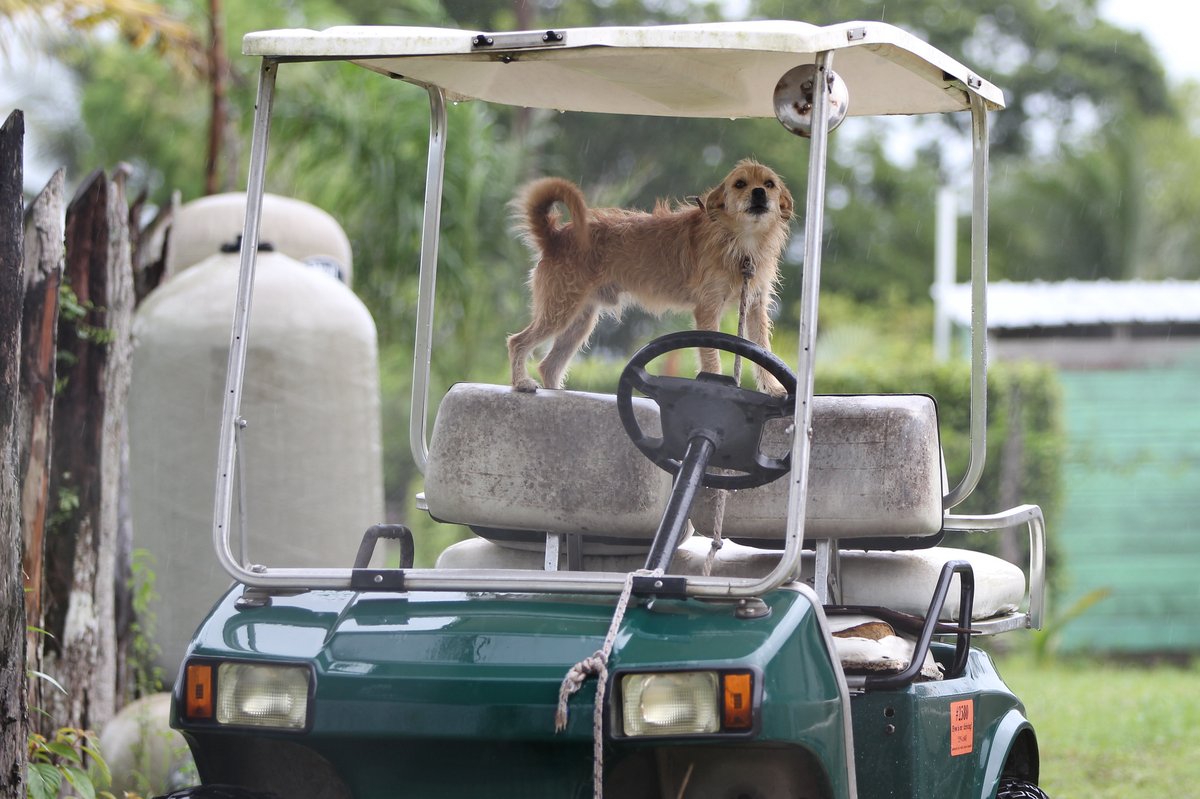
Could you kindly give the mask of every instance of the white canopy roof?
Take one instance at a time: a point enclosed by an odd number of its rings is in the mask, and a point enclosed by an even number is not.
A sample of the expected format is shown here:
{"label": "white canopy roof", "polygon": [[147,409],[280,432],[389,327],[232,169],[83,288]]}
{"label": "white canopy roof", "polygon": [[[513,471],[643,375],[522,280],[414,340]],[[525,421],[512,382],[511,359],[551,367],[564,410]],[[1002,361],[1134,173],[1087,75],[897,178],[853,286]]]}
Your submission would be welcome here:
{"label": "white canopy roof", "polygon": [[794,21],[757,21],[665,26],[577,28],[547,32],[487,33],[439,28],[353,26],[317,31],[298,29],[250,33],[243,39],[244,54],[283,60],[345,59],[390,76],[443,88],[451,100],[475,99],[530,108],[688,117],[774,117],[772,97],[776,81],[793,66],[814,62],[816,52],[836,51],[832,67],[848,85],[850,115],[917,114],[968,110],[970,92],[980,95],[991,110],[1003,107],[1003,93],[955,60],[897,27],[877,22],[852,22],[822,27]]}

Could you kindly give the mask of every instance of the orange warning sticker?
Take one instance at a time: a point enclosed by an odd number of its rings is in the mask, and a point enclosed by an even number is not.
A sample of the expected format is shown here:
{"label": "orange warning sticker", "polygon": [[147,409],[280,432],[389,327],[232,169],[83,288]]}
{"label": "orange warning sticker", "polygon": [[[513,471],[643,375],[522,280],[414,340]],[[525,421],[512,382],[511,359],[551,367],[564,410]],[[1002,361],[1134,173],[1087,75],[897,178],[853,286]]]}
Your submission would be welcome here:
{"label": "orange warning sticker", "polygon": [[973,700],[968,700],[952,702],[950,706],[950,756],[957,756],[971,753],[973,749],[974,728],[973,721]]}

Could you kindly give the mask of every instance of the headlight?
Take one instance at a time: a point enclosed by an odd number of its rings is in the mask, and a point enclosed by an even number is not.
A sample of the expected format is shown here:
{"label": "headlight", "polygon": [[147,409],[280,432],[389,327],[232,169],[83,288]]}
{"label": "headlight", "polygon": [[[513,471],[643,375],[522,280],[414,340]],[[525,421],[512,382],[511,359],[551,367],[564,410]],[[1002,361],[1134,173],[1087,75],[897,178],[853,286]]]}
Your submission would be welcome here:
{"label": "headlight", "polygon": [[630,674],[624,676],[622,682],[623,710],[623,733],[628,736],[699,734],[719,732],[720,724],[718,689],[718,675],[714,672],[685,672],[677,673]]}
{"label": "headlight", "polygon": [[633,673],[621,676],[622,734],[626,736],[671,736],[750,732],[753,727],[753,675],[748,672],[679,672]]}
{"label": "headlight", "polygon": [[309,690],[309,669],[303,666],[251,664],[247,663],[221,663],[217,669],[216,720],[222,724],[278,728],[300,730],[306,727]]}

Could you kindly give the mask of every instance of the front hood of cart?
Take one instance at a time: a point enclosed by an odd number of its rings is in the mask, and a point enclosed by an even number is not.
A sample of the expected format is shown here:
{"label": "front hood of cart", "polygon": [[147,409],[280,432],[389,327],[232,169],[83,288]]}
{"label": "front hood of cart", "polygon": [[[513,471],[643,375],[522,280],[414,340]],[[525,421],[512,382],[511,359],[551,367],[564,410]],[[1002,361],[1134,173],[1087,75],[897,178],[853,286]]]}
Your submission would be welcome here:
{"label": "front hood of cart", "polygon": [[[616,597],[433,593],[405,595],[316,592],[272,599],[265,607],[236,608],[237,588],[218,605],[199,631],[191,655],[212,658],[312,663],[316,680],[311,732],[338,735],[407,735],[458,738],[491,736],[551,739],[558,687],[570,666],[600,649],[612,618]],[[812,616],[811,608],[792,591],[779,591],[767,598],[772,613],[761,619],[738,619],[734,604],[659,599],[647,605],[632,602],[617,637],[610,669],[743,666],[765,669],[793,637],[787,633]],[[591,738],[591,713],[572,713],[566,736]],[[594,679],[572,701],[572,706],[592,706]]]}

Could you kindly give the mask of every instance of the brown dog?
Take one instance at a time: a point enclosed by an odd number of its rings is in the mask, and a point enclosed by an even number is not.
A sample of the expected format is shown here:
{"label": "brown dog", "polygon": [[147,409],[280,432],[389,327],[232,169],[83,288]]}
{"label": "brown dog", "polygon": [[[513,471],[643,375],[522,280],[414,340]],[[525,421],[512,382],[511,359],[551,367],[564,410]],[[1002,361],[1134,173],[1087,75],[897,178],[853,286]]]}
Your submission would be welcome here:
{"label": "brown dog", "polygon": [[[778,261],[788,236],[788,221],[793,213],[793,199],[776,172],[750,159],[740,161],[721,183],[707,192],[695,206],[669,208],[661,201],[652,213],[612,208],[588,208],[579,187],[558,177],[538,180],[526,186],[513,202],[520,216],[519,228],[539,259],[531,274],[532,320],[528,327],[508,338],[513,389],[534,392],[539,386],[529,375],[525,362],[535,347],[553,337],[553,346],[538,366],[546,387],[561,388],[569,361],[587,340],[602,312],[617,313],[627,298],[654,313],[669,309],[692,310],[697,329],[716,330],[725,308],[740,301],[744,274],[749,274],[747,304],[747,338],[770,350],[769,306],[778,281]],[[756,366],[755,378],[760,389],[781,395],[785,391],[773,377]],[[720,373],[718,352],[704,349],[699,353],[702,370]],[[562,226],[553,206],[560,202],[567,207],[572,221]]]}

